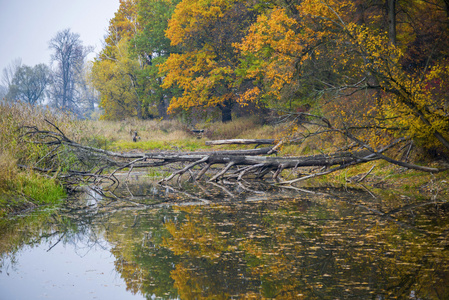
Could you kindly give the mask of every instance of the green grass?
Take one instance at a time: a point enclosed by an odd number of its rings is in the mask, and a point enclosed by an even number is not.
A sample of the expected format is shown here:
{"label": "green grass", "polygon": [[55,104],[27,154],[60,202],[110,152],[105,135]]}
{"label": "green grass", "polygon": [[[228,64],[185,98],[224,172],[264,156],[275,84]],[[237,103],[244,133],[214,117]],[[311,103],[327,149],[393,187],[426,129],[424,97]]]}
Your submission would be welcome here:
{"label": "green grass", "polygon": [[54,179],[52,178],[48,178],[32,172],[20,172],[15,175],[13,181],[7,181],[8,188],[0,192],[0,217],[3,217],[10,213],[13,213],[25,209],[48,204],[52,205],[60,203],[66,196],[66,192],[63,186]]}
{"label": "green grass", "polygon": [[55,180],[51,178],[47,178],[37,174],[31,173],[22,173],[21,172],[14,183],[16,190],[17,190],[28,199],[32,199],[34,203],[38,205],[49,204],[57,204],[60,200],[66,196],[65,190],[63,186],[59,184]]}
{"label": "green grass", "polygon": [[199,149],[204,148],[204,141],[191,139],[183,139],[181,140],[176,140],[170,141],[158,140],[140,141],[136,142],[128,141],[117,141],[112,144],[112,147],[117,149],[126,151],[130,150],[153,151],[177,150],[188,151],[194,151]]}
{"label": "green grass", "polygon": [[148,171],[146,175],[146,176],[150,178],[162,178],[170,175],[170,172],[160,170],[153,168],[149,170]]}

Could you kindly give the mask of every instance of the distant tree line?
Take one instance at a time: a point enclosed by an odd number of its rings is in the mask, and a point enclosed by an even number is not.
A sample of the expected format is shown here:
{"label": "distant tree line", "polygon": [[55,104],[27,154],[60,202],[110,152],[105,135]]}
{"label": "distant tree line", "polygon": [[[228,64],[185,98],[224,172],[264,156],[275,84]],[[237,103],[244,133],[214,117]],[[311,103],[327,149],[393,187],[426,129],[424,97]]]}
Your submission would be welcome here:
{"label": "distant tree line", "polygon": [[83,46],[79,34],[73,33],[69,28],[58,32],[49,42],[49,49],[52,49],[51,63],[48,67],[46,64],[38,64],[33,67],[22,64],[20,59],[16,59],[7,67],[3,69],[2,80],[3,88],[2,97],[9,101],[22,101],[32,105],[45,104],[53,108],[73,113],[80,117],[89,117],[95,109],[95,104],[98,103],[98,94],[89,82],[87,75],[89,66],[86,60],[87,55],[94,49],[90,47]]}

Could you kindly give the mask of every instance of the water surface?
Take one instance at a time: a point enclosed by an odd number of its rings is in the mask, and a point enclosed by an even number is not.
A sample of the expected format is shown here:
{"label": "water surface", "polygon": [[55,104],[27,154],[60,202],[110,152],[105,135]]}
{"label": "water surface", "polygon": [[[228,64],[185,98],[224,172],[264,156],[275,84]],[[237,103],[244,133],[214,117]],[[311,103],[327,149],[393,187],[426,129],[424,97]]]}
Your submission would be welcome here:
{"label": "water surface", "polygon": [[449,206],[442,200],[430,200],[398,194],[373,195],[359,190],[317,190],[310,192],[280,189],[262,184],[186,185],[182,187],[168,186],[164,187],[144,182],[134,182],[111,193],[99,194],[91,191],[68,201],[65,206],[59,209],[37,211],[2,225],[1,249],[0,299],[228,299],[232,298],[313,299],[449,299]]}

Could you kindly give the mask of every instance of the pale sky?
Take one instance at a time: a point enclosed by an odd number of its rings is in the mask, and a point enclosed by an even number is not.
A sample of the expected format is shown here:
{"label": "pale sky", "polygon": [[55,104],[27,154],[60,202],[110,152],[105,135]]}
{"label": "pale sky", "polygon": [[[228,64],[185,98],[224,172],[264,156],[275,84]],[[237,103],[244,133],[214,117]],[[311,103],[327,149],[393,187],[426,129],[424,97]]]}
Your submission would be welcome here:
{"label": "pale sky", "polygon": [[[96,54],[102,49],[102,42],[107,31],[109,20],[114,17],[114,13],[119,9],[119,0],[0,0],[0,77],[2,70],[6,67],[16,58],[22,58],[22,64],[33,66],[42,62],[49,65],[51,52],[48,48],[48,43],[58,32],[69,27],[73,33],[78,33],[84,46],[90,45],[95,47]],[[96,55],[92,55],[88,57],[92,59]]]}

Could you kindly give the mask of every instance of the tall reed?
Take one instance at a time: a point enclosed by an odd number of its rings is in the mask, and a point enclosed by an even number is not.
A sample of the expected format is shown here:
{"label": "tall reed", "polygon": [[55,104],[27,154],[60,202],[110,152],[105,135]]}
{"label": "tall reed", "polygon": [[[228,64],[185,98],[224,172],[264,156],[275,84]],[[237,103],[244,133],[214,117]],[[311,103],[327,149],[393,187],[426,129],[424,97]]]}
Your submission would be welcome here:
{"label": "tall reed", "polygon": [[55,202],[55,198],[59,198],[63,196],[64,192],[60,184],[58,184],[54,178],[47,178],[26,170],[19,168],[18,165],[22,165],[33,166],[44,154],[46,150],[44,146],[30,142],[30,139],[23,135],[25,126],[35,126],[42,130],[56,130],[46,120],[54,124],[64,132],[73,137],[79,137],[82,131],[82,127],[81,123],[68,114],[61,112],[54,112],[47,108],[32,106],[18,102],[10,102],[0,101],[0,215],[11,212],[24,207],[24,203],[28,203],[31,205],[37,205],[49,202]]}

